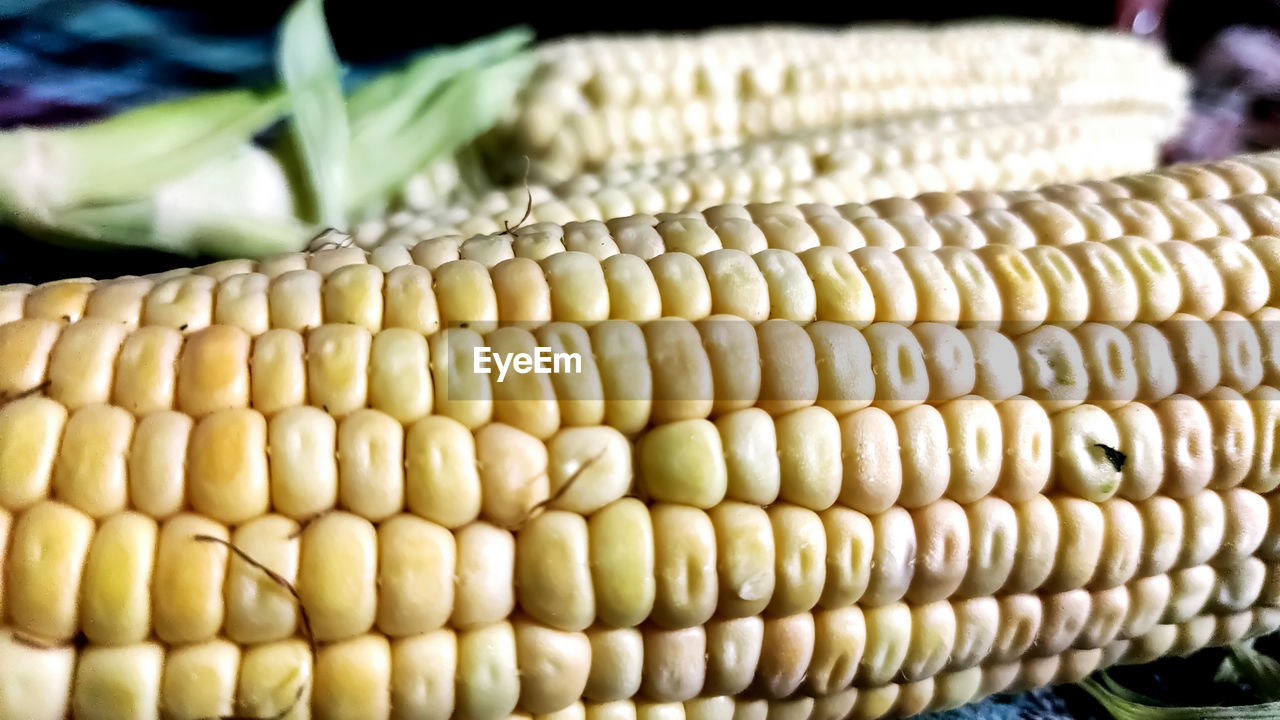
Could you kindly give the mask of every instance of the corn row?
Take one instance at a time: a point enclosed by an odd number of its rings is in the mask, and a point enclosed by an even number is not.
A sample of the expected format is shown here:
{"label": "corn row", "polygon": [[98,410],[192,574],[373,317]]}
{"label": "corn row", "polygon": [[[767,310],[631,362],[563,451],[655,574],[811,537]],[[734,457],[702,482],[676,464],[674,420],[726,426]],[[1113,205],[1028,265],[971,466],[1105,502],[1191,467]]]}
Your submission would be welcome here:
{"label": "corn row", "polygon": [[[964,188],[983,189],[1020,188],[1122,174],[1153,166],[1160,139],[1171,134],[1166,115],[1137,110],[1094,112],[1016,108],[898,121],[875,126],[831,129],[739,148],[608,169],[598,174],[584,174],[551,188],[538,187],[539,197],[530,214],[536,221],[570,222],[676,210],[700,210],[717,204],[775,201],[843,203]],[[498,231],[504,222],[515,225],[525,212],[527,196],[523,185],[456,202],[453,206],[407,217],[389,230],[392,235],[409,224],[427,236],[457,223],[463,233]],[[356,237],[363,246],[387,241],[372,234],[378,226],[367,226]]]}
{"label": "corn row", "polygon": [[[282,717],[304,717],[307,703],[315,705],[318,717],[339,717],[354,709],[373,717],[503,717],[518,707],[530,714],[511,717],[680,718],[733,718],[756,712],[800,718],[883,717],[956,707],[996,692],[1015,692],[1052,684],[1078,681],[1096,669],[1119,663],[1142,663],[1166,655],[1184,655],[1210,644],[1227,644],[1280,628],[1280,608],[1260,608],[1219,614],[1192,614],[1179,621],[1145,624],[1144,632],[1108,641],[1100,647],[1065,647],[1052,654],[995,661],[959,670],[941,670],[913,680],[908,668],[889,671],[890,680],[867,686],[843,686],[810,695],[814,686],[877,671],[889,653],[891,664],[913,661],[914,636],[906,647],[878,647],[877,624],[863,625],[864,640],[853,651],[829,647],[822,630],[834,630],[837,644],[846,627],[900,618],[796,616],[727,631],[740,637],[725,642],[714,628],[648,642],[613,640],[566,636],[520,620],[456,634],[441,630],[405,638],[365,635],[324,646],[313,660],[304,641],[292,639],[242,647],[223,639],[168,648],[155,643],[89,647],[77,657],[74,649],[34,646],[7,631],[0,635],[0,652],[12,682],[26,692],[1,698],[7,713],[33,719],[65,717],[70,709],[77,718],[116,717],[121,710],[133,717],[273,716],[289,708],[301,689],[300,705]],[[735,691],[674,699],[691,691],[662,696],[672,679],[693,675],[706,688],[740,688]],[[617,649],[611,642],[645,658],[610,657],[619,664],[608,668],[582,667],[574,658]],[[809,669],[780,667],[774,649],[796,654]],[[754,656],[763,659],[758,669],[745,668],[745,683],[738,677]],[[109,687],[115,704],[105,707],[99,698]],[[560,667],[536,665],[539,654]],[[944,657],[930,648],[925,660]],[[782,649],[798,641],[811,647]],[[689,644],[703,657],[689,657]],[[800,690],[777,698],[789,686]],[[608,700],[609,692],[627,696]]]}
{"label": "corn row", "polygon": [[1157,49],[1058,28],[1023,26],[1023,40],[1013,42],[997,37],[1009,29],[1005,23],[969,27],[984,38],[976,43],[961,41],[950,31],[891,32],[889,36],[858,28],[833,32],[803,31],[781,45],[772,45],[771,30],[660,40],[611,38],[606,46],[587,39],[550,44],[540,49],[542,65],[506,123],[493,133],[495,171],[517,179],[524,168],[511,158],[532,157],[535,177],[561,180],[621,158],[649,159],[712,150],[769,135],[789,134],[803,129],[922,113],[1038,103],[1102,106],[1117,103],[1148,103],[1180,112],[1186,82],[1181,72],[1166,63]]}
{"label": "corn row", "polygon": [[[709,219],[729,212],[740,218],[793,204],[802,215],[835,214],[850,220],[920,216],[931,221],[944,239],[954,235],[962,243],[982,242],[982,217],[1047,213],[1059,226],[1051,229],[1067,240],[1085,232],[1090,240],[1111,239],[1124,232],[1157,238],[1180,232],[1185,240],[1221,234],[1238,238],[1248,224],[1238,212],[1218,204],[1185,202],[1273,193],[1280,189],[1280,166],[1274,153],[1243,156],[1215,163],[1178,165],[1109,180],[1067,183],[1068,177],[1112,176],[1100,164],[1119,162],[1135,168],[1135,162],[1117,160],[1134,151],[1131,139],[1120,144],[1069,144],[1057,157],[1076,164],[1075,169],[1045,170],[1055,161],[1038,150],[999,155],[1018,179],[1008,179],[1007,187],[1033,187],[1038,181],[1021,173],[1052,172],[1055,183],[1033,191],[979,189],[975,170],[981,163],[973,158],[936,165],[906,164],[872,171],[861,153],[843,155],[856,169],[829,171],[825,154],[806,162],[802,150],[779,150],[772,163],[752,158],[745,177],[735,169],[704,169],[708,156],[698,156],[679,177],[622,182],[619,176],[581,176],[559,191],[536,185],[493,191],[474,200],[426,215],[403,212],[359,226],[354,237],[362,248],[388,244],[409,245],[435,236],[489,234],[519,223],[531,198],[533,222],[573,223],[671,211],[701,211]],[[1089,208],[1087,217],[1071,220],[1080,205],[1105,205],[1102,210]],[[747,205],[752,211],[716,207],[716,202]],[[896,155],[882,152],[877,162],[895,162]],[[959,191],[921,191],[931,188],[966,188]],[[857,198],[879,198],[862,204]]]}

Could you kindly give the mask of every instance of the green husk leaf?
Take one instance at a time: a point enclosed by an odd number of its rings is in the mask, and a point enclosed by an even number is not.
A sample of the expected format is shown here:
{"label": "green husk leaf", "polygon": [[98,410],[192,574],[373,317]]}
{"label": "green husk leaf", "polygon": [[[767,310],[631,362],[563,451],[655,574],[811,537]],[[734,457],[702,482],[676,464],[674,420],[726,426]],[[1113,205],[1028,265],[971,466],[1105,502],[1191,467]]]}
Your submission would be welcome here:
{"label": "green husk leaf", "polygon": [[293,112],[290,130],[309,194],[307,206],[315,221],[333,227],[344,227],[347,163],[350,140],[345,103],[341,86],[341,67],[326,24],[322,0],[298,0],[286,15],[282,26],[277,60],[280,78],[288,92]]}
{"label": "green husk leaf", "polygon": [[1230,661],[1249,682],[1260,697],[1268,701],[1280,701],[1280,664],[1274,659],[1261,653],[1254,649],[1252,640],[1230,647]]}
{"label": "green husk leaf", "polygon": [[507,109],[534,65],[531,55],[521,54],[484,68],[469,69],[452,78],[403,128],[374,144],[373,138],[359,137],[353,145],[349,208],[366,207],[379,198],[390,195],[405,181],[431,161],[455,151],[490,128]]}
{"label": "green husk leaf", "polygon": [[1280,717],[1280,702],[1272,702],[1243,706],[1218,706],[1180,707],[1163,705],[1159,701],[1123,687],[1104,671],[1095,677],[1086,678],[1078,684],[1084,689],[1117,720],[1265,720]]}

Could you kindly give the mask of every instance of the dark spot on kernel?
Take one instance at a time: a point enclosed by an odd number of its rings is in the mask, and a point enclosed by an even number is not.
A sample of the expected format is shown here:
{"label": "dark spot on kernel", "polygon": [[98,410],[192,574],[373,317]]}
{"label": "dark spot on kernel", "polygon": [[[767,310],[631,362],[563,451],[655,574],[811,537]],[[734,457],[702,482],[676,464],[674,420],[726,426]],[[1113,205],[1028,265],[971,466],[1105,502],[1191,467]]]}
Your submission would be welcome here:
{"label": "dark spot on kernel", "polygon": [[179,328],[180,331],[185,331],[188,329],[189,325],[190,324],[184,323]]}
{"label": "dark spot on kernel", "polygon": [[1116,449],[1101,443],[1095,443],[1095,447],[1100,448],[1104,453],[1107,459],[1116,471],[1121,471],[1127,459],[1127,455]]}

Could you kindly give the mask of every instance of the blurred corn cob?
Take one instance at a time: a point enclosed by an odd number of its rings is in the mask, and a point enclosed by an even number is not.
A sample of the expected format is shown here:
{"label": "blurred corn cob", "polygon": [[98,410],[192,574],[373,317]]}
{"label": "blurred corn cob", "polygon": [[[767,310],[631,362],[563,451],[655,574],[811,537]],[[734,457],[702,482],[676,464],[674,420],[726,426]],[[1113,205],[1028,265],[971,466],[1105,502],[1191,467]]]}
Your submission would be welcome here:
{"label": "blurred corn cob", "polygon": [[690,36],[634,36],[573,38],[544,44],[538,50],[540,66],[506,121],[491,132],[486,146],[498,180],[517,181],[524,171],[523,155],[532,158],[531,178],[551,184],[616,165],[723,149],[753,141],[842,125],[979,109],[1007,108],[1084,107],[1098,110],[1139,106],[1176,118],[1184,112],[1187,80],[1164,58],[1160,48],[1133,37],[1037,22],[988,21],[958,23],[934,28],[861,26],[837,31],[787,27],[717,30]]}
{"label": "blurred corn cob", "polygon": [[[997,692],[1079,680],[1093,670],[1231,642],[1280,628],[1280,335],[1278,202],[1265,193],[1267,161],[1243,160],[1079,186],[1078,193],[1128,192],[1148,201],[1067,203],[1082,216],[1155,227],[1152,236],[1096,241],[1069,222],[1036,224],[1030,234],[989,232],[982,247],[898,246],[884,227],[824,206],[723,208],[703,214],[535,229],[514,239],[493,236],[460,259],[432,243],[237,260],[150,277],[0,287],[0,578],[0,714],[22,718],[177,717],[627,718],[870,718],[957,706]],[[580,355],[579,369],[498,379],[471,365],[474,348],[533,353],[539,345]],[[1181,196],[1235,238],[1163,233],[1158,217],[1130,210]],[[870,205],[905,240],[893,219],[943,216],[907,199]],[[1007,197],[975,192],[951,198],[975,208]]]}

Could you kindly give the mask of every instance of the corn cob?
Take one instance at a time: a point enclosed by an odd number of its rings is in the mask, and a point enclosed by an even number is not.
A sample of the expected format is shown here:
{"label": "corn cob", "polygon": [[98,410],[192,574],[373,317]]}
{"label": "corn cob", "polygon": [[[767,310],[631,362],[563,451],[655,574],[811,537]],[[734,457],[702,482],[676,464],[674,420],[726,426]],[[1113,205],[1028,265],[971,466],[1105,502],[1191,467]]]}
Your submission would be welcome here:
{"label": "corn cob", "polygon": [[831,31],[780,28],[707,32],[695,38],[573,38],[540,47],[540,67],[506,122],[491,135],[493,162],[499,179],[518,180],[524,169],[520,156],[531,156],[534,179],[559,182],[611,162],[649,160],[740,145],[753,139],[850,122],[862,122],[942,110],[947,112],[1015,105],[1102,106],[1136,103],[1180,114],[1186,79],[1153,47],[1125,38],[1052,25],[996,22],[958,25],[939,29],[854,28]]}
{"label": "corn cob", "polygon": [[402,212],[389,222],[372,221],[355,234],[361,246],[374,245],[389,224],[391,235],[410,227],[418,234],[436,233],[454,223],[465,223],[464,232],[496,232],[505,223],[518,223],[525,211],[528,191],[538,195],[530,214],[535,221],[566,222],[603,219],[645,212],[701,210],[717,204],[787,200],[841,203],[964,189],[1023,188],[1145,170],[1155,164],[1159,142],[1172,133],[1168,117],[1147,111],[1096,113],[1039,108],[972,112],[882,123],[875,127],[842,128],[717,152],[611,169],[602,173],[581,175],[554,187],[492,189],[472,199],[457,196],[453,205],[419,206],[420,212]]}
{"label": "corn cob", "polygon": [[[994,692],[1076,680],[1098,666],[1151,659],[1276,629],[1280,599],[1280,542],[1272,512],[1280,479],[1280,348],[1273,237],[1239,243],[1073,242],[1061,249],[994,246],[987,252],[823,249],[721,252],[726,278],[754,267],[765,280],[716,295],[696,289],[713,253],[610,256],[566,251],[523,263],[439,260],[438,248],[339,249],[103,283],[71,282],[0,290],[0,546],[4,546],[0,668],[0,702],[16,717],[274,716],[535,717],[876,717],[958,705]],[[467,370],[472,347],[528,352],[540,345],[580,353],[579,371],[498,379]],[[956,300],[910,274],[929,259],[956,288]],[[514,279],[543,278],[545,303]],[[852,271],[810,274],[816,257]],[[611,287],[609,261],[634,268]],[[495,301],[474,301],[487,282]]]}

